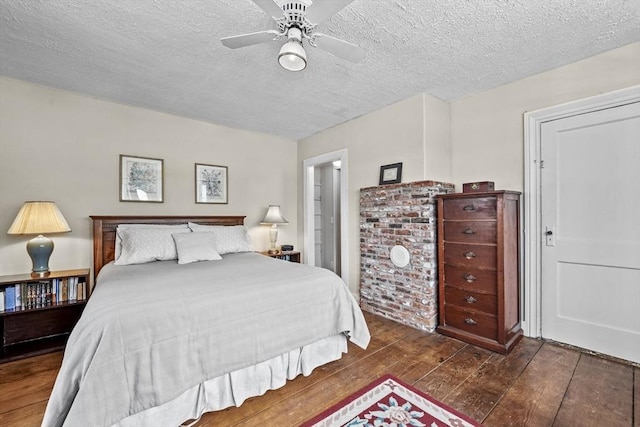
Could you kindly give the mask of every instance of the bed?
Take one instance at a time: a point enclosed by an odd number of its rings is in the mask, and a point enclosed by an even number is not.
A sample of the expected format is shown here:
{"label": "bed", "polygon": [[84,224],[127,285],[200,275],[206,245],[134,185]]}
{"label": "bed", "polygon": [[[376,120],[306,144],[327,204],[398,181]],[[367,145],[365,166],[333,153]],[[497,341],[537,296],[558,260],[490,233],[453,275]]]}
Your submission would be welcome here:
{"label": "bed", "polygon": [[[70,335],[59,372],[43,420],[43,426],[139,426],[178,425],[198,418],[204,413],[242,404],[246,399],[280,387],[300,374],[308,375],[317,367],[338,359],[347,351],[347,339],[365,349],[370,337],[363,315],[354,298],[340,278],[328,270],[274,259],[252,251],[235,237],[246,231],[241,216],[209,217],[172,217],[92,216],[93,226],[95,288],[78,323]],[[152,240],[140,240],[140,236],[167,239],[167,228],[174,242],[175,259],[165,258],[150,262],[128,263],[131,259],[143,259]],[[205,261],[192,262],[203,252],[193,244],[212,241],[219,252],[218,257],[204,256]]]}

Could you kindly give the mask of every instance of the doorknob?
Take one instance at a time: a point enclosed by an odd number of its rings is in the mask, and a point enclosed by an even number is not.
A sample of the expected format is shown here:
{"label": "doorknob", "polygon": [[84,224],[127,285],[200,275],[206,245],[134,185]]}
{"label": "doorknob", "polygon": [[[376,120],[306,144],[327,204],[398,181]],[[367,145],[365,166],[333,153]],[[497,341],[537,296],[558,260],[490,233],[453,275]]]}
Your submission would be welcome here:
{"label": "doorknob", "polygon": [[545,236],[546,246],[555,246],[555,240],[554,231],[553,227],[546,227],[545,230]]}

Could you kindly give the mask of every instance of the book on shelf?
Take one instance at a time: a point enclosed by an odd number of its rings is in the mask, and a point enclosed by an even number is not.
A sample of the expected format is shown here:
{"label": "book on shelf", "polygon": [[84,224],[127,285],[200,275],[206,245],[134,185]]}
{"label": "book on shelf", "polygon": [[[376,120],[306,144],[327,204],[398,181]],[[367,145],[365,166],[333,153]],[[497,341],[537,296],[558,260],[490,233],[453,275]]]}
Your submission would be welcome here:
{"label": "book on shelf", "polygon": [[9,286],[5,288],[5,310],[14,310],[15,308],[15,287],[13,286]]}
{"label": "book on shelf", "polygon": [[37,308],[42,307],[43,300],[42,295],[43,295],[42,284],[40,281],[39,283],[35,284],[34,287],[35,300],[34,303],[34,308]]}
{"label": "book on shelf", "polygon": [[60,302],[66,302],[68,299],[68,282],[66,278],[64,278],[63,280],[62,278],[61,289],[61,295]]}
{"label": "book on shelf", "polygon": [[20,284],[16,284],[15,286],[14,284],[15,292],[15,308],[21,308],[22,306],[21,286]]}
{"label": "book on shelf", "polygon": [[65,302],[71,302],[84,301],[87,296],[86,281],[80,281],[80,277],[70,277],[66,278],[17,283],[1,288],[0,298],[2,303],[0,306],[0,311],[17,310],[25,310],[45,307]]}
{"label": "book on shelf", "polygon": [[69,297],[69,301],[76,301],[77,299],[77,278],[70,277],[68,280],[69,291],[68,292]]}
{"label": "book on shelf", "polygon": [[77,300],[85,300],[86,298],[86,286],[85,282],[77,282]]}

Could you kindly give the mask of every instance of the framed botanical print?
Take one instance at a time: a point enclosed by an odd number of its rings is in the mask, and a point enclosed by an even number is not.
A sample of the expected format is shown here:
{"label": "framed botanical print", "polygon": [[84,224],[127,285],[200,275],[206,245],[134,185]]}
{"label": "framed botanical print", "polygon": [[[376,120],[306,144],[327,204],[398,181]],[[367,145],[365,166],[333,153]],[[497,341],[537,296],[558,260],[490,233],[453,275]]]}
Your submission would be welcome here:
{"label": "framed botanical print", "polygon": [[228,204],[228,168],[225,166],[202,164],[195,163],[195,203]]}
{"label": "framed botanical print", "polygon": [[150,202],[163,203],[163,159],[148,158],[126,155],[120,155],[120,201],[127,202]]}

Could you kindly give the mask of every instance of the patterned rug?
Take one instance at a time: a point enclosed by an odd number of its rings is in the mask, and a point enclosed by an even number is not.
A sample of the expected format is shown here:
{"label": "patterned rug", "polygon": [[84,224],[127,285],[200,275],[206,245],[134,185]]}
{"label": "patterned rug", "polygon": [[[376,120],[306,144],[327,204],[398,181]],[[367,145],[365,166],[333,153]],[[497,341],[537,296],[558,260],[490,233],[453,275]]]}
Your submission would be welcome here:
{"label": "patterned rug", "polygon": [[450,407],[434,399],[390,375],[385,375],[366,387],[355,393],[329,409],[305,423],[300,427],[406,427],[478,427],[480,424]]}

